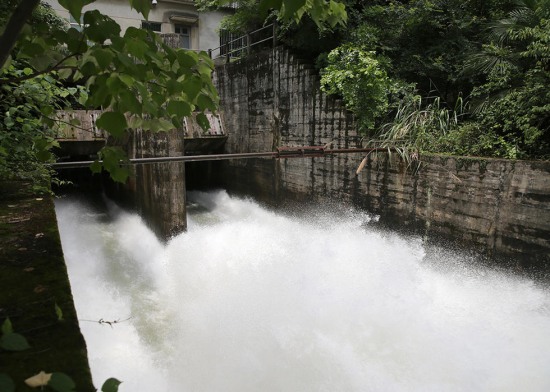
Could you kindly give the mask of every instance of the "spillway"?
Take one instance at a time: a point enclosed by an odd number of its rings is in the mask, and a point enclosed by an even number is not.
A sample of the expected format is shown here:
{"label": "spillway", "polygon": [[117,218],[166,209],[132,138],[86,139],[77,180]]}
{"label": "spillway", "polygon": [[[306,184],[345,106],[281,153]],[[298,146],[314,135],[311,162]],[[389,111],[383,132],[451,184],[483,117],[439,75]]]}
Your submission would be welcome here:
{"label": "spillway", "polygon": [[104,210],[72,197],[56,201],[59,228],[81,328],[86,340],[95,387],[111,376],[123,381],[119,391],[531,391],[550,391],[550,288],[525,278],[483,266],[472,256],[425,244],[420,237],[406,237],[377,229],[376,217],[340,205],[281,212],[266,209],[252,200],[231,197],[224,191],[206,193],[189,193],[188,231],[164,244],[158,241],[139,216],[122,211],[110,202]]}

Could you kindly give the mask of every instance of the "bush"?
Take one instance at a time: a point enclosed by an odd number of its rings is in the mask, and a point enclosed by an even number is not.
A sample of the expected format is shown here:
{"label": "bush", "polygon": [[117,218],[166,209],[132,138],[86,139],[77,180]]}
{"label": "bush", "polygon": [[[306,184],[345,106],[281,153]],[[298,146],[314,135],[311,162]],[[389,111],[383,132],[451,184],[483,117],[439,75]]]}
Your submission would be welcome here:
{"label": "bush", "polygon": [[359,130],[364,133],[373,132],[376,119],[385,114],[388,109],[389,102],[388,97],[391,89],[392,83],[380,61],[376,57],[375,53],[350,44],[345,44],[331,51],[328,56],[328,66],[321,72],[321,89],[329,94],[335,94],[342,97],[348,109],[356,115],[358,122]]}

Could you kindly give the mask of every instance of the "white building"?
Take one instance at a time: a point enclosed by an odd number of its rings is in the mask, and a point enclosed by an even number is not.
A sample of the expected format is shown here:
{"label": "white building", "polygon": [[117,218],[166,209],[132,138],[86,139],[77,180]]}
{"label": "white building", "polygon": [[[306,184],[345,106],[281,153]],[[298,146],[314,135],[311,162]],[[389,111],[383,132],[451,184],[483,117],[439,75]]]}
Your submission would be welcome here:
{"label": "white building", "polygon": [[[210,12],[198,12],[192,0],[152,0],[152,8],[149,14],[148,21],[144,20],[143,16],[131,8],[128,0],[98,0],[83,9],[85,10],[96,9],[115,20],[121,27],[123,33],[130,26],[149,29],[161,33],[172,33],[179,34],[181,47],[196,50],[207,50],[220,46],[219,29],[221,18],[229,12],[214,11]],[[60,16],[65,18],[75,25],[79,25],[56,0],[45,0]]]}

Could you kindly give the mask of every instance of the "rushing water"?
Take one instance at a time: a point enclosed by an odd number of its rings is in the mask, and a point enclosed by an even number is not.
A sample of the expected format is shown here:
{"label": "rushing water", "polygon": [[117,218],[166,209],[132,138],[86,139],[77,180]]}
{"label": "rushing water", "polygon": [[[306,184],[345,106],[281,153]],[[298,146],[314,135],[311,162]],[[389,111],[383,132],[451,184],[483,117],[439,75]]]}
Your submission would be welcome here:
{"label": "rushing water", "polygon": [[[158,242],[138,216],[124,213],[111,204],[105,213],[72,199],[60,200],[56,205],[62,242],[81,326],[86,339],[94,381],[98,388],[109,376],[123,380],[120,391],[496,391],[550,391],[550,291],[524,279],[477,266],[469,258],[441,249],[427,249],[420,240],[374,230],[367,214],[339,209],[305,214],[276,214],[251,201],[229,197],[225,192],[190,194],[189,231],[171,240],[166,246]],[[112,326],[97,321],[119,321]]]}

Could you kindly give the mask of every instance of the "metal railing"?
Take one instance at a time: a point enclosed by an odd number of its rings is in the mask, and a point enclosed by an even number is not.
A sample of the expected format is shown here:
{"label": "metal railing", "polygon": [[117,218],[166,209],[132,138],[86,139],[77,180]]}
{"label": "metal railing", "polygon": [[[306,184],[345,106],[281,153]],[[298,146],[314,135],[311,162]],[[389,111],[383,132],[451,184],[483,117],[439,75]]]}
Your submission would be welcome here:
{"label": "metal railing", "polygon": [[215,48],[208,50],[209,56],[214,60],[222,58],[227,62],[244,57],[250,54],[253,47],[263,44],[268,47],[275,47],[277,44],[277,26],[276,22],[258,29],[237,38],[228,40],[228,41]]}
{"label": "metal railing", "polygon": [[[308,158],[325,157],[337,154],[347,154],[354,153],[367,154],[378,151],[383,152],[394,151],[394,149],[386,148],[357,148],[335,149],[329,149],[324,146],[304,146],[300,147],[279,147],[276,151],[245,153],[214,154],[206,155],[187,155],[167,157],[133,158],[121,163],[126,165],[131,164],[145,164],[169,162],[185,162],[208,161],[256,158],[286,159],[289,158]],[[88,167],[95,161],[88,161],[66,162],[60,162],[49,164],[54,169],[62,169]]]}

